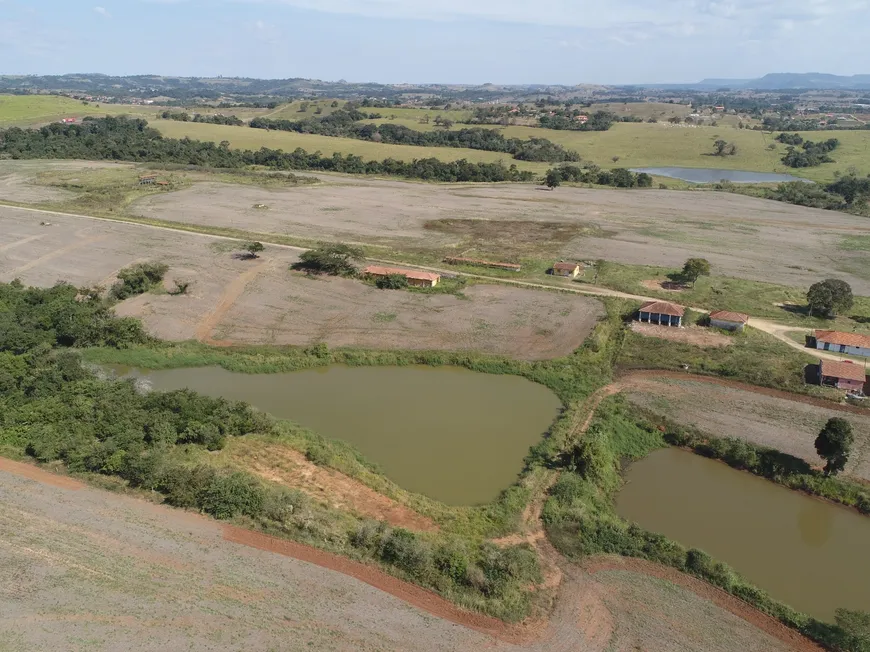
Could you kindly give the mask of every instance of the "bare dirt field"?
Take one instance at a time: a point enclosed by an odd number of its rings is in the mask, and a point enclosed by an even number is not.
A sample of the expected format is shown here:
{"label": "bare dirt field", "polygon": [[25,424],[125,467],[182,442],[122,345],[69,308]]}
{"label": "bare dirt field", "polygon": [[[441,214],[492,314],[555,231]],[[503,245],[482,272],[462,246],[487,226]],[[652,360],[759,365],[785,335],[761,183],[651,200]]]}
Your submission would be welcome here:
{"label": "bare dirt field", "polygon": [[[20,278],[25,284],[49,286],[62,279],[76,285],[111,285],[118,271],[134,262],[161,261],[170,265],[169,277],[193,282],[188,295],[145,294],[120,304],[118,314],[141,318],[150,332],[162,339],[296,345],[324,342],[331,346],[355,346],[379,348],[473,350],[535,360],[563,356],[579,346],[605,311],[599,301],[586,297],[495,285],[472,285],[463,292],[463,296],[379,290],[354,279],[312,278],[288,270],[297,259],[297,250],[269,246],[259,260],[241,260],[232,256],[233,241],[130,224],[32,212],[9,207],[0,207],[0,282]],[[48,218],[52,226],[39,225]]]}
{"label": "bare dirt field", "polygon": [[[718,274],[801,287],[831,275],[847,280],[858,294],[870,294],[870,254],[861,248],[846,248],[848,236],[870,236],[870,225],[865,218],[721,192],[561,188],[552,193],[523,184],[437,185],[323,176],[323,185],[277,190],[202,183],[177,193],[151,196],[138,201],[132,209],[139,215],[167,220],[230,227],[309,238],[329,238],[407,246],[498,254],[555,256],[580,260],[600,258],[631,264],[679,266],[686,258],[701,255],[709,259]],[[492,243],[486,236],[494,223],[511,230],[511,242]],[[536,223],[545,223],[555,240],[542,247]],[[269,211],[252,209],[255,202],[268,204]]]}
{"label": "bare dirt field", "polygon": [[739,601],[716,595],[698,597],[706,590],[683,577],[660,577],[656,569],[600,559],[587,570],[571,565],[553,615],[540,631],[500,625],[497,621],[456,609],[439,597],[355,563],[288,542],[217,523],[206,518],[74,484],[66,487],[46,483],[46,474],[35,469],[21,474],[19,464],[0,463],[0,636],[4,652],[63,650],[264,650],[307,649],[349,651],[481,651],[602,652],[609,650],[752,652],[815,649],[760,613],[740,614]]}
{"label": "bare dirt field", "polygon": [[677,328],[637,322],[632,322],[631,327],[632,331],[644,336],[651,337],[703,347],[725,347],[733,344],[734,340],[726,335],[713,331],[708,328],[692,326]]}
{"label": "bare dirt field", "polygon": [[716,384],[670,378],[657,380],[649,377],[632,376],[626,392],[629,400],[677,422],[696,427],[703,431],[719,437],[735,437],[773,448],[803,459],[815,466],[821,466],[822,462],[814,449],[814,441],[828,419],[835,416],[846,418],[852,424],[856,437],[855,452],[844,472],[865,480],[870,480],[870,417],[822,407],[797,400],[789,400]]}
{"label": "bare dirt field", "polygon": [[85,170],[99,168],[122,167],[122,165],[112,163],[81,161],[0,161],[0,201],[19,203],[32,203],[61,201],[75,197],[74,193],[61,189],[38,184],[38,176],[47,172],[58,171]]}

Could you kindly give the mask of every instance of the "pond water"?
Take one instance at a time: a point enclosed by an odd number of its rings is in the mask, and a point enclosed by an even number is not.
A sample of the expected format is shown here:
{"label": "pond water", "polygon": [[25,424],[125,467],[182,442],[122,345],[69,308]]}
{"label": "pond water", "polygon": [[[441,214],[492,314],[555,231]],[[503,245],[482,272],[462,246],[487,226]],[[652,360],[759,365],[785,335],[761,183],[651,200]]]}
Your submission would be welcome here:
{"label": "pond water", "polygon": [[473,505],[489,502],[516,480],[530,447],[539,442],[560,411],[561,403],[549,389],[520,377],[477,373],[454,367],[353,367],[335,366],[282,374],[238,374],[214,367],[179,369],[132,373],[148,379],[155,390],[173,390],[187,387],[207,395],[245,401],[279,418],[291,420],[326,437],[347,441],[400,486],[452,505]]}
{"label": "pond water", "polygon": [[837,607],[870,611],[870,565],[866,559],[870,549],[870,519],[848,509],[798,493],[712,460],[678,449],[669,448],[657,451],[630,466],[626,475],[627,483],[617,497],[617,513],[649,530],[659,532],[688,547],[696,547],[727,563],[749,580],[775,598],[808,614],[831,621]]}
{"label": "pond water", "polygon": [[735,183],[765,183],[799,181],[813,183],[809,180],[787,174],[767,173],[748,171],[707,168],[655,167],[649,168],[633,168],[632,171],[637,173],[644,172],[651,175],[675,178],[694,183],[714,183],[725,180]]}

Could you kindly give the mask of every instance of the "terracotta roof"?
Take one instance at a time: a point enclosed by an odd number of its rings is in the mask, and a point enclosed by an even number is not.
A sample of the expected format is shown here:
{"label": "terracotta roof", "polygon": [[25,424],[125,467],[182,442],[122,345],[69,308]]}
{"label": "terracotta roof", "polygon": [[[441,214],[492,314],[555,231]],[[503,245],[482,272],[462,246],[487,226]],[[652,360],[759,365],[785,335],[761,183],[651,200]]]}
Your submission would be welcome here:
{"label": "terracotta roof", "polygon": [[849,333],[834,331],[820,330],[816,330],[814,335],[817,341],[826,342],[837,345],[841,345],[857,347],[870,348],[870,337],[855,333]]}
{"label": "terracotta roof", "polygon": [[714,311],[709,314],[711,319],[747,324],[749,320],[749,315],[737,312],[720,310],[718,311]]}
{"label": "terracotta roof", "polygon": [[821,375],[824,376],[857,381],[866,382],[866,374],[863,366],[852,362],[838,362],[826,360],[821,360]]}
{"label": "terracotta roof", "polygon": [[572,271],[577,268],[579,268],[579,263],[563,262],[558,262],[553,265],[553,269],[558,270],[565,270]]}
{"label": "terracotta roof", "polygon": [[681,306],[668,302],[662,301],[650,301],[641,306],[640,311],[656,314],[661,314],[682,317],[685,313],[685,308]]}
{"label": "terracotta roof", "polygon": [[372,265],[365,268],[362,273],[378,276],[402,275],[410,279],[433,281],[438,281],[440,278],[440,274],[422,271]]}

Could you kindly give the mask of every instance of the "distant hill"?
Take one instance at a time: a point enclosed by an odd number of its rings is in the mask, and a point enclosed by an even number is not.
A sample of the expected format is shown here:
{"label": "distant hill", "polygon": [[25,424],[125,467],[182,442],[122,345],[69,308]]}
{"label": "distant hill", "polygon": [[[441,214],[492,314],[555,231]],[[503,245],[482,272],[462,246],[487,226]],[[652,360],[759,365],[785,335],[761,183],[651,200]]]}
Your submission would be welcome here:
{"label": "distant hill", "polygon": [[870,74],[844,76],[822,73],[770,73],[760,78],[754,79],[705,79],[696,84],[673,85],[669,87],[708,89],[722,88],[764,90],[784,90],[788,89],[819,90],[842,89],[857,90],[870,89]]}

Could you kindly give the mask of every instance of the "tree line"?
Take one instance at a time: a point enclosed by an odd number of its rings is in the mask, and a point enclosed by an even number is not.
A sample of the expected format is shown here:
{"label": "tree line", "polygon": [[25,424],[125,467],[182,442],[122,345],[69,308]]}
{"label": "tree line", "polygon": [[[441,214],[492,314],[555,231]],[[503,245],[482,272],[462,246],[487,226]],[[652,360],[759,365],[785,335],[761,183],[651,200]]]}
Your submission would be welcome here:
{"label": "tree line", "polygon": [[219,144],[194,140],[165,138],[144,120],[120,117],[86,118],[79,124],[54,123],[38,129],[11,128],[0,132],[0,155],[14,159],[72,159],[170,163],[221,168],[242,168],[250,166],[261,166],[276,170],[320,170],[352,174],[385,175],[445,182],[472,182],[533,181],[535,176],[531,171],[519,171],[515,165],[507,166],[502,163],[474,163],[464,160],[444,162],[434,158],[416,159],[408,162],[389,158],[381,161],[366,161],[357,156],[338,153],[326,157],[320,152],[310,153],[300,148],[290,152],[265,147],[255,151],[231,149],[226,141]]}
{"label": "tree line", "polygon": [[545,180],[548,187],[553,188],[557,187],[564,181],[579,183],[587,183],[624,188],[632,188],[636,187],[645,188],[651,187],[653,182],[652,176],[646,173],[635,173],[623,168],[618,168],[611,170],[603,170],[596,165],[590,164],[585,167],[570,165],[565,165],[551,169],[546,173]]}
{"label": "tree line", "polygon": [[192,116],[185,111],[179,112],[174,112],[167,110],[161,114],[161,119],[166,119],[185,122],[190,122],[239,126],[244,125],[244,122],[235,115],[226,116],[221,114],[213,114],[205,115],[197,113]]}
{"label": "tree line", "polygon": [[463,148],[507,153],[518,160],[552,162],[580,161],[579,154],[543,138],[533,138],[526,140],[505,137],[498,131],[479,127],[455,130],[445,129],[426,132],[415,130],[405,126],[386,123],[380,125],[359,123],[366,115],[358,111],[339,110],[324,118],[297,121],[272,119],[259,117],[251,120],[250,126],[254,128],[316,134],[330,136],[351,138],[381,143],[433,147]]}

